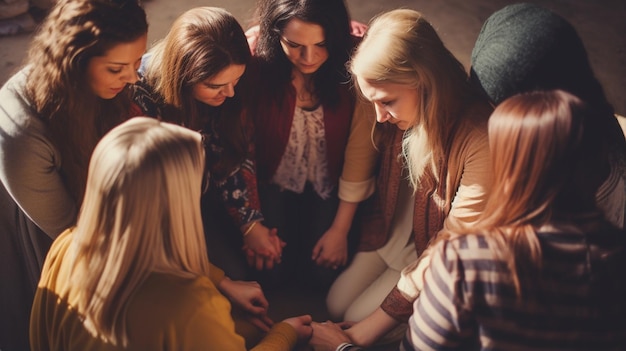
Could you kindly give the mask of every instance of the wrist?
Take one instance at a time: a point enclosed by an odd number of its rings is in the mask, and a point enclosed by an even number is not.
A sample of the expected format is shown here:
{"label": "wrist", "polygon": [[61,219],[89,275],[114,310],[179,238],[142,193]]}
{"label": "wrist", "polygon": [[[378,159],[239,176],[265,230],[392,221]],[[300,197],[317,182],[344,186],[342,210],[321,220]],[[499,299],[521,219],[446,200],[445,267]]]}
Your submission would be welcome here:
{"label": "wrist", "polygon": [[354,351],[363,350],[362,348],[350,343],[345,342],[341,344],[334,350],[337,351]]}
{"label": "wrist", "polygon": [[218,290],[224,295],[227,296],[229,295],[229,286],[232,281],[231,279],[226,276],[223,277],[223,278],[217,285]]}
{"label": "wrist", "polygon": [[253,228],[257,225],[258,221],[253,221],[255,222],[251,222],[243,231],[243,237],[245,237],[252,232]]}

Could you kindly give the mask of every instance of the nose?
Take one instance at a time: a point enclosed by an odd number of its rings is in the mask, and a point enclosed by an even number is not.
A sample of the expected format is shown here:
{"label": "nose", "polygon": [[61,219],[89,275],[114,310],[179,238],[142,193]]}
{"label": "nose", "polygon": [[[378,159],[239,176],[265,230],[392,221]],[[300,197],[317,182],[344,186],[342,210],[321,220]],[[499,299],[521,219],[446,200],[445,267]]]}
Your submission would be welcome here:
{"label": "nose", "polygon": [[382,123],[386,122],[390,119],[390,115],[379,103],[375,103],[374,105],[375,109],[377,122]]}
{"label": "nose", "polygon": [[314,57],[314,49],[306,47],[303,47],[301,53],[301,57],[305,63],[308,63],[313,61]]}
{"label": "nose", "polygon": [[234,88],[234,84],[230,83],[223,87],[222,92],[225,96],[229,97],[233,97],[235,94]]}
{"label": "nose", "polygon": [[124,75],[122,76],[122,80],[127,83],[132,84],[133,84],[138,81],[139,77],[137,71],[134,67],[128,67],[128,69]]}

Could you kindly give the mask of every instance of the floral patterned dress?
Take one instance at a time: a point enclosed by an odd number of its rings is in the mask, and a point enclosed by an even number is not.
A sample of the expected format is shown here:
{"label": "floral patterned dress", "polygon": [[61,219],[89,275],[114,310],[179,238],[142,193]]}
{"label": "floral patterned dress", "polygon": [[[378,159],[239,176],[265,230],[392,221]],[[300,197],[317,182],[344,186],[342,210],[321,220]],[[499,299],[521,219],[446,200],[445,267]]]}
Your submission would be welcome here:
{"label": "floral patterned dress", "polygon": [[[251,222],[264,220],[260,210],[260,205],[257,188],[256,171],[255,163],[252,158],[254,148],[252,144],[247,158],[227,176],[222,179],[210,176],[212,167],[222,156],[224,148],[216,129],[219,115],[219,107],[215,108],[211,107],[205,123],[202,129],[197,131],[202,134],[206,155],[206,177],[209,191],[217,191],[221,200],[237,227],[241,227]],[[162,118],[162,111],[165,105],[161,98],[143,79],[134,85],[133,99],[135,104],[134,114]]]}

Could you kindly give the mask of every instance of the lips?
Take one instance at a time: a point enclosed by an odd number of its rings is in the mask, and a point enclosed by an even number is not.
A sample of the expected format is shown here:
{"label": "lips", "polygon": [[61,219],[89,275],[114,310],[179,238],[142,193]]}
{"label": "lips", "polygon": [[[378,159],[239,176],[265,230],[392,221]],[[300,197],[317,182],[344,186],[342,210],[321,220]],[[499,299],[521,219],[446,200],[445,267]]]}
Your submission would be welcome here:
{"label": "lips", "polygon": [[317,69],[318,65],[316,64],[309,64],[311,65],[304,64],[300,64],[301,69],[306,70],[313,70]]}
{"label": "lips", "polygon": [[116,94],[120,93],[125,87],[124,85],[123,87],[117,88],[113,88],[110,90]]}
{"label": "lips", "polygon": [[215,105],[216,106],[218,106],[225,102],[226,98],[223,98],[219,99],[214,99],[213,102]]}

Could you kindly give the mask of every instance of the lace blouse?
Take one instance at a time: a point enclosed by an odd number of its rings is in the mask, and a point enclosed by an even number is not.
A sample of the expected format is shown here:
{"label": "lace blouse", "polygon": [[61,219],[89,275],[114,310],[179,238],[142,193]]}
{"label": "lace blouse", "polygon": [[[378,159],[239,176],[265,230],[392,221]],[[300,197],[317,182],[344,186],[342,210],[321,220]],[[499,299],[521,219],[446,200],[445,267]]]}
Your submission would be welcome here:
{"label": "lace blouse", "polygon": [[296,107],[287,145],[284,153],[272,181],[283,189],[299,193],[303,192],[307,181],[311,183],[315,191],[321,198],[326,199],[330,197],[333,187],[330,180],[326,155],[327,151],[325,134],[323,106],[319,106],[312,110]]}

